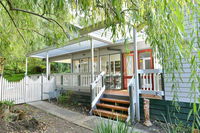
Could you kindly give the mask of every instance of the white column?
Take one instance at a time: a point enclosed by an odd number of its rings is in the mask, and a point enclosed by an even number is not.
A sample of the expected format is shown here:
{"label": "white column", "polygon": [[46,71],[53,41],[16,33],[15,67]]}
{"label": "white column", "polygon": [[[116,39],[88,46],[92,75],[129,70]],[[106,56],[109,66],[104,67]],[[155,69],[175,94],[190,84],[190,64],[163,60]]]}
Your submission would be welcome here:
{"label": "white column", "polygon": [[25,76],[27,76],[28,72],[28,57],[26,57],[26,67],[25,72]]}
{"label": "white column", "polygon": [[51,62],[49,62],[48,65],[48,73],[50,76],[51,72]]}
{"label": "white column", "polygon": [[136,91],[135,90],[136,94],[136,117],[137,121],[140,121],[140,113],[139,98],[139,85],[138,70],[138,57],[137,42],[137,32],[135,28],[133,30],[133,37],[134,41],[133,39],[134,43],[133,42],[134,46],[134,62],[135,76],[135,88],[134,88]]}
{"label": "white column", "polygon": [[100,63],[101,65],[100,60],[100,49],[98,49],[97,56],[97,71],[100,72]]}
{"label": "white column", "polygon": [[92,39],[90,40],[91,48],[91,80],[93,83],[94,79],[94,47]]}
{"label": "white column", "polygon": [[73,73],[73,54],[71,54],[71,73]]}
{"label": "white column", "polygon": [[46,76],[48,79],[49,73],[49,56],[47,51],[46,56]]}

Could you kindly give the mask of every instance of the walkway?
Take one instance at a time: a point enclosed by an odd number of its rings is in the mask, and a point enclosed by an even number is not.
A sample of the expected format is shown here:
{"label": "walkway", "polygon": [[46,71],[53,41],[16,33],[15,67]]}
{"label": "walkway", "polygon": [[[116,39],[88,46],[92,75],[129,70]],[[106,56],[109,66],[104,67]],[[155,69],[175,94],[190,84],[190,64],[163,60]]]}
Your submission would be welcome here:
{"label": "walkway", "polygon": [[[38,102],[27,103],[30,105],[40,109],[63,119],[73,123],[79,126],[92,130],[95,128],[98,123],[102,122],[102,120],[106,120],[99,117],[93,116],[88,116],[81,114],[80,113],[71,111],[64,108],[62,108],[53,104],[43,101],[36,101]],[[144,133],[146,132],[139,130],[135,129],[134,131],[136,131]]]}

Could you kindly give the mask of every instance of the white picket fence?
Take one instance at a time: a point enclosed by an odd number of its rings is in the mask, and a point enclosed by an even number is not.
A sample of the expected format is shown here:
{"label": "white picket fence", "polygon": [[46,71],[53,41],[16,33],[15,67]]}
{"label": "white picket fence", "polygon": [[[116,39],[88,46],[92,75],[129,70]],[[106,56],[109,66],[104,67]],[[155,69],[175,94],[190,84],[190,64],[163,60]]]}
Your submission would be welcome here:
{"label": "white picket fence", "polygon": [[45,76],[39,76],[36,78],[35,76],[34,78],[30,76],[31,77],[26,76],[21,80],[17,82],[10,82],[4,78],[2,77],[0,77],[0,101],[14,101],[15,104],[26,103],[35,101],[44,100],[48,98],[48,95],[42,93],[47,92],[54,91],[56,88],[55,82],[55,78],[53,77],[51,77],[49,81]]}

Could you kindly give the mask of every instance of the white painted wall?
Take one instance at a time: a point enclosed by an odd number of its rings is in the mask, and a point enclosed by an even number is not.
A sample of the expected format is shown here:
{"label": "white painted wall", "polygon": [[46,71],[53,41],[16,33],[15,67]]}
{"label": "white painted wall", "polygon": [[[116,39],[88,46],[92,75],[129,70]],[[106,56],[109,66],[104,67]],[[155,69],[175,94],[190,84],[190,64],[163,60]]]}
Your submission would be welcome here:
{"label": "white painted wall", "polygon": [[[177,71],[176,75],[179,77],[183,78],[181,79],[177,79],[177,81],[174,81],[179,84],[178,91],[179,92],[175,91],[175,93],[172,88],[173,82],[171,79],[172,76],[170,75],[165,75],[165,96],[166,100],[173,100],[174,97],[172,96],[176,93],[177,93],[175,97],[179,99],[175,99],[181,102],[193,102],[194,100],[194,94],[197,94],[199,98],[199,92],[195,92],[191,91],[191,87],[190,74],[191,74],[190,63],[185,60],[182,60],[184,73],[183,73],[179,76]],[[190,22],[188,17],[186,17],[185,20],[186,29],[185,29],[187,33],[191,33],[192,31],[192,29],[195,25],[196,31],[198,27],[200,30],[200,22],[198,22],[197,18],[195,22]],[[194,41],[196,47],[197,45],[197,36],[195,36],[196,38],[195,43]],[[192,55],[197,55],[197,52],[193,52]],[[186,39],[190,39],[192,38],[188,36]],[[198,72],[199,76],[200,74],[200,69]],[[196,83],[197,86],[198,84],[198,82],[194,82]],[[200,61],[198,61],[198,64],[200,64]],[[198,46],[197,48],[199,49]]]}

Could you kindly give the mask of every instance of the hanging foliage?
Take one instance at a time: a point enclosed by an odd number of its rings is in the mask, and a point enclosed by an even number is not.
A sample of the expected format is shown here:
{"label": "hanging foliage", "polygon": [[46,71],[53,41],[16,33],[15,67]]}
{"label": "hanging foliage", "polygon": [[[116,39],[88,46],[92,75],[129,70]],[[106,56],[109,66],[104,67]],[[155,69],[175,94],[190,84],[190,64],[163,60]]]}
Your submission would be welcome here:
{"label": "hanging foliage", "polygon": [[[194,116],[193,127],[199,127],[200,123],[200,118],[199,114],[200,106],[195,103],[200,102],[197,91],[200,91],[200,79],[199,72],[200,66],[198,63],[200,59],[199,28],[199,18],[200,12],[199,8],[200,4],[200,0],[66,0],[0,0],[0,11],[1,15],[0,20],[0,50],[3,51],[2,54],[12,55],[10,51],[13,51],[17,46],[19,50],[24,50],[23,54],[24,54],[30,51],[38,49],[47,45],[53,45],[57,46],[65,44],[69,39],[73,37],[76,27],[71,25],[71,23],[80,25],[84,27],[92,25],[104,25],[107,29],[111,29],[112,33],[112,38],[116,38],[122,34],[126,40],[131,31],[126,29],[136,28],[138,32],[143,30],[147,36],[146,42],[150,44],[154,51],[156,50],[158,58],[160,59],[165,71],[171,78],[174,83],[172,87],[175,93],[179,87],[176,80],[182,80],[178,78],[184,72],[183,65],[185,61],[190,64],[191,73],[190,77],[191,89],[194,93],[193,98],[194,98],[193,109],[189,115],[193,114]],[[88,29],[89,30],[94,27],[93,26]],[[15,55],[19,55],[18,51]],[[190,27],[189,29],[185,27]]]}

